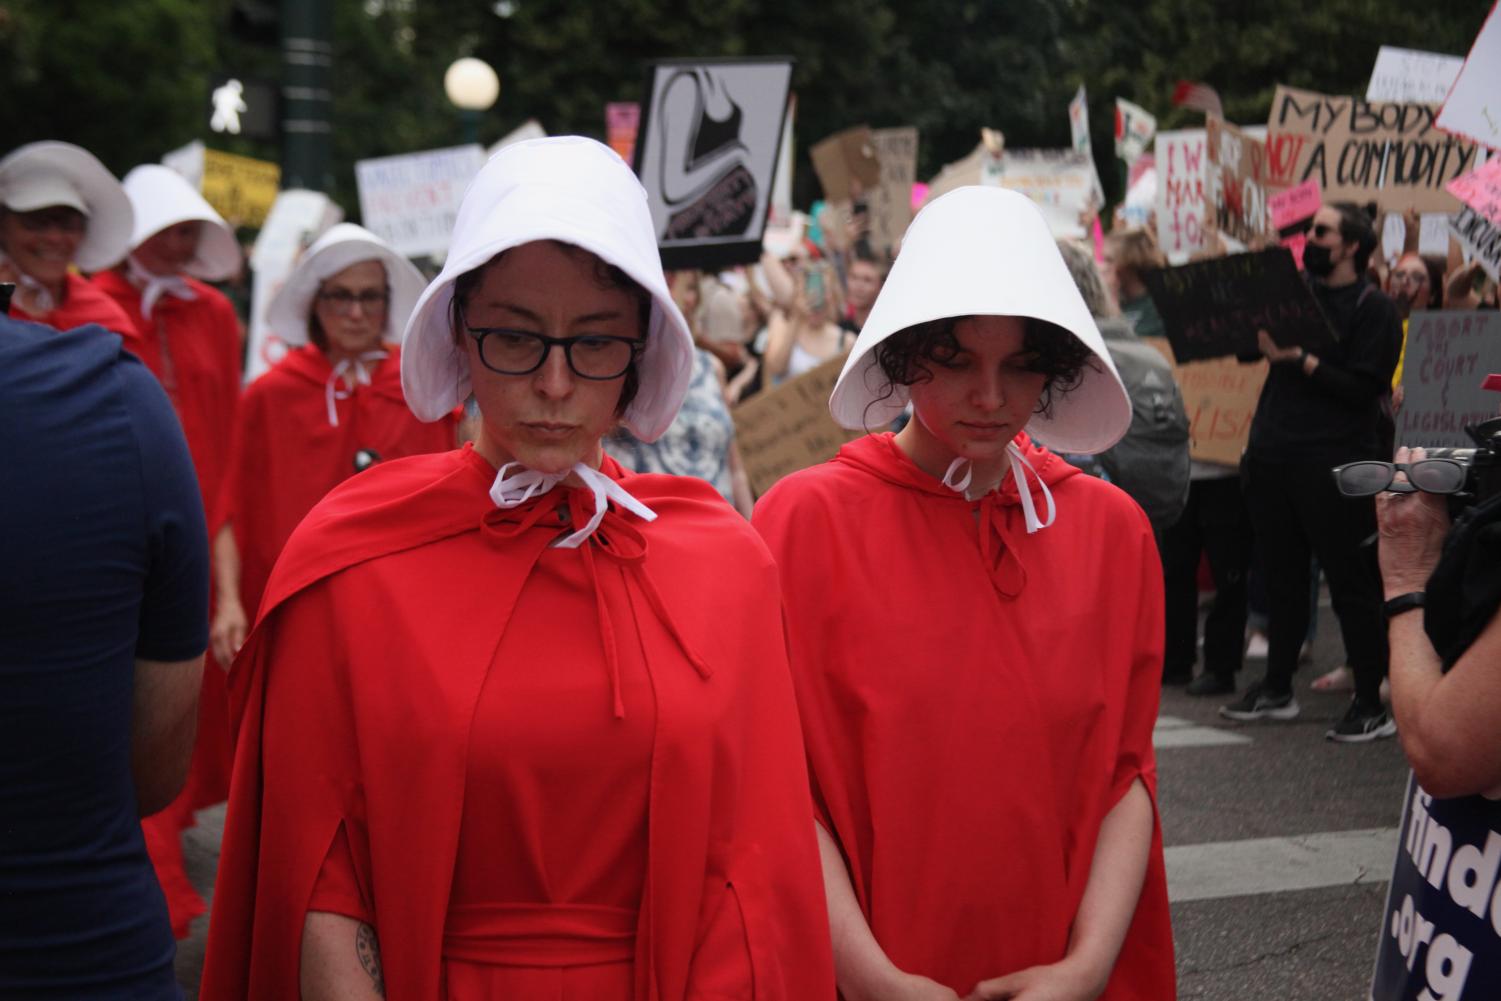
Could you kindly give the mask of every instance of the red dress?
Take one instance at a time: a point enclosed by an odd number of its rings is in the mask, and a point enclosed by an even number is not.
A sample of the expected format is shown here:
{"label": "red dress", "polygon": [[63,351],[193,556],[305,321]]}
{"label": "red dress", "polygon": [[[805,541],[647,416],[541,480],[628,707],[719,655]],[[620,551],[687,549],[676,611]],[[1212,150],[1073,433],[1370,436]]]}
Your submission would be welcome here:
{"label": "red dress", "polygon": [[775,569],[760,542],[707,485],[674,477],[633,475],[606,458],[601,469],[660,515],[649,524],[614,509],[579,550],[549,548],[565,526],[585,521],[593,499],[562,487],[514,510],[498,510],[487,495],[496,471],[470,448],[381,464],[333,491],[293,533],[266,591],[260,620],[233,670],[231,685],[239,739],[202,993],[206,1000],[296,996],[301,932],[308,910],[332,910],[375,921],[389,997],[400,998],[582,996],[598,999],[788,998],[827,1001],[834,990],[817,852],[804,800],[807,781],[783,643]]}
{"label": "red dress", "polygon": [[456,420],[451,417],[431,424],[419,421],[407,408],[400,385],[400,348],[392,344],[371,375],[371,384],[349,387],[342,380],[334,404],[338,426],[329,424],[327,384],[334,371],[321,349],[307,344],[295,350],[245,390],[238,409],[229,464],[218,507],[234,532],[241,562],[241,599],[247,616],[254,622],[262,591],[280,551],[301,519],[333,488],[355,473],[355,453],[370,449],[383,460],[454,449],[456,442]]}
{"label": "red dress", "polygon": [[60,331],[66,331],[91,323],[96,323],[122,336],[128,348],[136,336],[134,323],[128,314],[111,298],[78,274],[70,272],[65,276],[65,300],[47,313],[31,314],[12,301],[10,315],[18,319],[27,320],[51,326]]}
{"label": "red dress", "polygon": [[[783,479],[757,504],[754,520],[781,566],[793,670],[820,820],[844,849],[855,893],[877,940],[898,968],[938,980],[964,996],[980,981],[1063,959],[1103,818],[1138,778],[1156,798],[1151,736],[1158,705],[1162,646],[1162,578],[1149,523],[1124,493],[1079,471],[1021,437],[1017,441],[1056,499],[1057,522],[1028,536],[1013,479],[979,501],[969,502],[917,468],[887,434],[848,443],[833,461]],[[1146,883],[1104,999],[1161,999],[1174,997],[1173,953],[1159,829],[1154,835]]]}
{"label": "red dress", "polygon": [[[116,269],[94,275],[95,294],[107,295],[128,316],[132,329],[125,336],[123,345],[147,365],[167,392],[182,425],[195,467],[212,540],[223,520],[217,504],[228,460],[241,379],[241,342],[239,322],[232,305],[218,290],[192,278],[185,279],[198,298],[186,301],[166,294],[157,300],[150,318],[142,316],[142,293]],[[186,875],[180,832],[194,824],[194,811],[227,799],[230,762],[225,676],[210,652],[206,660],[191,769],[183,791],[167,808],[143,821],[146,843],[166,898],[177,938],[188,936],[191,921],[207,909]]]}

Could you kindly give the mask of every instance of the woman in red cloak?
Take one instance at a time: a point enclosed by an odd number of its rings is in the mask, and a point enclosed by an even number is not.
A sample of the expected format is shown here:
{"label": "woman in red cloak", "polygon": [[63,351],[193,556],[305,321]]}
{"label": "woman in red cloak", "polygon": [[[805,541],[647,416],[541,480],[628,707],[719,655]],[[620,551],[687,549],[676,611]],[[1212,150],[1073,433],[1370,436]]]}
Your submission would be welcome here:
{"label": "woman in red cloak", "polygon": [[268,306],[268,324],[291,349],[279,363],[247,388],[239,405],[228,471],[218,504],[222,523],[214,543],[217,602],[211,635],[215,657],[228,665],[242,644],[275,561],[296,525],[333,487],[378,461],[452,449],[457,443],[457,421],[452,415],[431,423],[420,422],[407,407],[401,391],[399,337],[426,283],[419,271],[387,243],[360,226],[346,223],[334,226],[309,248]]}
{"label": "woman in red cloak", "polygon": [[440,420],[473,391],[482,420],[472,447],[382,463],[335,489],[295,530],[266,586],[258,621],[230,675],[239,739],[202,991],[203,998],[354,998],[827,999],[834,990],[827,924],[773,563],[754,533],[706,483],[675,477],[630,474],[600,452],[600,437],[619,419],[646,441],[669,426],[691,376],[692,339],[665,286],[644,191],[621,159],[593,140],[558,138],[512,145],[491,159],[464,196],[445,270],[420,298],[403,340],[402,382],[409,405],[422,420]]}
{"label": "woman in red cloak", "polygon": [[66,142],[46,141],[24,145],[0,160],[0,281],[16,285],[9,314],[66,331],[93,322],[125,337],[128,345],[136,330],[126,312],[74,270],[97,271],[118,263],[129,248],[132,226],[132,208],[123,188],[110,172],[90,152]]}
{"label": "woman in red cloak", "polygon": [[883,426],[911,402],[915,415],[901,432],[857,439],[830,462],[784,479],[757,504],[755,521],[781,567],[793,672],[811,768],[839,985],[846,999],[1172,999],[1176,992],[1151,743],[1160,685],[1162,580],[1150,524],[1124,492],[1077,471],[1037,442],[1068,452],[1101,452],[1130,425],[1130,402],[1039,212],[1023,195],[977,186],[942,196],[919,215],[831,396],[831,412],[845,427]]}

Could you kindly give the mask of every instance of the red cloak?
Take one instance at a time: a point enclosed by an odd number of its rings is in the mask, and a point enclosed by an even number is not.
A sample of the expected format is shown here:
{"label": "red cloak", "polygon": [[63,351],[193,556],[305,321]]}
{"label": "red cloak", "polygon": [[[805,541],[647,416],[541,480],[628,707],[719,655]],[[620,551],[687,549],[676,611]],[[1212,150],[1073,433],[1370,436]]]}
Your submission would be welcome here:
{"label": "red cloak", "polygon": [[137,335],[134,322],[122,307],[80,275],[70,272],[65,277],[65,300],[48,313],[33,315],[12,302],[10,314],[16,318],[42,323],[63,332],[91,323],[96,323],[122,336],[128,348]]}
{"label": "red cloak", "polygon": [[297,524],[332,489],[355,473],[354,457],[362,449],[371,450],[383,460],[454,449],[456,442],[456,418],[450,417],[430,424],[419,421],[407,408],[400,384],[400,348],[392,344],[371,375],[371,385],[341,386],[341,397],[334,400],[338,426],[329,424],[326,387],[333,370],[323,352],[311,344],[294,350],[246,389],[237,414],[231,458],[219,504],[224,519],[233,527],[241,561],[241,599],[248,617],[254,622],[260,597],[278,555]]}
{"label": "red cloak", "polygon": [[[819,818],[843,848],[857,898],[876,938],[896,965],[967,994],[980,980],[1063,959],[1103,818],[1138,778],[1156,799],[1151,737],[1159,700],[1162,642],[1162,577],[1149,522],[1128,496],[1019,437],[1017,441],[1055,498],[1056,523],[1028,536],[1013,478],[979,502],[969,502],[914,466],[888,434],[852,441],[830,462],[785,478],[757,503],[754,520],[781,568],[792,664]],[[1138,908],[1103,999],[1156,1001],[1175,996],[1172,942],[1159,826]]]}
{"label": "red cloak", "polygon": [[[515,511],[497,510],[487,495],[495,471],[470,448],[381,464],[335,489],[296,529],[270,579],[258,623],[230,675],[237,756],[202,987],[204,999],[296,997],[302,924],[321,864],[342,823],[367,857],[389,996],[437,999],[442,942],[457,852],[472,715],[499,640],[556,528],[527,528],[565,502],[575,524],[589,507],[582,492],[560,488]],[[751,967],[756,998],[828,1001],[833,982],[818,856],[806,804],[807,779],[782,634],[776,571],[759,540],[708,485],[673,477],[629,474],[607,457],[601,469],[660,515],[649,524],[612,509],[603,526],[574,556],[621,566],[656,704],[648,793],[646,877],[635,941],[636,999],[751,996],[749,982],[718,994],[727,968]],[[472,538],[472,558],[446,566],[436,580],[388,574],[386,557],[464,535]],[[297,613],[332,584],[332,575],[354,579],[370,598],[361,608],[337,608],[333,618]],[[746,931],[734,956],[721,952],[726,937],[702,934],[734,902]],[[571,620],[515,623],[517,629],[567,629],[585,625]]]}

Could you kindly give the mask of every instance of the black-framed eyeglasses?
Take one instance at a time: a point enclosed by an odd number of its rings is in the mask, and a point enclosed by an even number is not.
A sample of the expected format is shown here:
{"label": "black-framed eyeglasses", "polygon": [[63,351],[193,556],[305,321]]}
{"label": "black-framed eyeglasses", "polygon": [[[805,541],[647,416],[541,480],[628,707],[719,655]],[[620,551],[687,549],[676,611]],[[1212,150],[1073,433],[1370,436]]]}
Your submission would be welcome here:
{"label": "black-framed eyeglasses", "polygon": [[372,313],[385,310],[389,302],[389,290],[367,290],[356,294],[344,288],[318,292],[317,297],[318,301],[327,305],[340,314],[349,314],[357,303],[363,312]]}
{"label": "black-framed eyeglasses", "polygon": [[[1369,496],[1385,491],[1397,493],[1410,493],[1418,491],[1435,494],[1452,494],[1460,492],[1464,488],[1467,477],[1467,467],[1456,459],[1442,458],[1429,458],[1410,463],[1400,463],[1366,460],[1349,463],[1336,467],[1333,474],[1340,492],[1346,496],[1358,497]],[[1407,482],[1395,482],[1395,476],[1398,471],[1407,473]]]}
{"label": "black-framed eyeglasses", "polygon": [[609,335],[589,334],[558,338],[510,328],[470,326],[460,311],[460,319],[469,335],[477,341],[481,362],[491,371],[505,375],[528,375],[542,367],[554,345],[562,348],[570,370],[580,378],[603,381],[619,378],[627,372],[635,358],[645,348],[643,339]]}

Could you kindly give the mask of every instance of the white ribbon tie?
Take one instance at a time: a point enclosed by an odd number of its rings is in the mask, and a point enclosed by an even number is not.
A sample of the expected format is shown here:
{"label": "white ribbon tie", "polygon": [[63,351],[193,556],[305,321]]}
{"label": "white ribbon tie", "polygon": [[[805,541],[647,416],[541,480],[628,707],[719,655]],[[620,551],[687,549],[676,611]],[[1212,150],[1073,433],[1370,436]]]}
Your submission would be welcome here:
{"label": "white ribbon tie", "polygon": [[610,477],[580,462],[573,465],[571,469],[556,473],[545,473],[527,468],[515,461],[501,467],[490,490],[490,497],[497,507],[505,509],[514,508],[549,491],[572,474],[576,474],[593,495],[595,507],[593,515],[585,525],[552,545],[558,548],[578,548],[598,527],[605,515],[611,500],[649,523],[657,518],[656,513],[639,501]]}
{"label": "white ribbon tie", "polygon": [[[1015,443],[1010,443],[1006,449],[1011,458],[1011,471],[1017,487],[1028,534],[1032,534],[1053,524],[1056,518],[1056,505],[1048,486]],[[964,496],[972,480],[973,468],[971,461],[963,457],[958,457],[951,462],[942,480],[944,486]],[[1028,471],[1043,495],[1047,510],[1047,521],[1040,520],[1028,483]],[[961,468],[965,468],[963,476],[955,479]]]}
{"label": "white ribbon tie", "polygon": [[198,296],[185,279],[178,275],[159,275],[149,271],[139,264],[133,255],[127,258],[127,268],[130,279],[142,292],[142,316],[150,320],[155,305],[164,294],[186,301],[194,301]]}
{"label": "white ribbon tie", "polygon": [[[329,424],[333,427],[339,427],[336,401],[351,398],[356,385],[371,385],[371,372],[375,364],[389,356],[385,350],[373,350],[357,356],[344,358],[335,365],[325,384],[325,397]],[[341,389],[339,385],[341,379],[349,389]]]}

